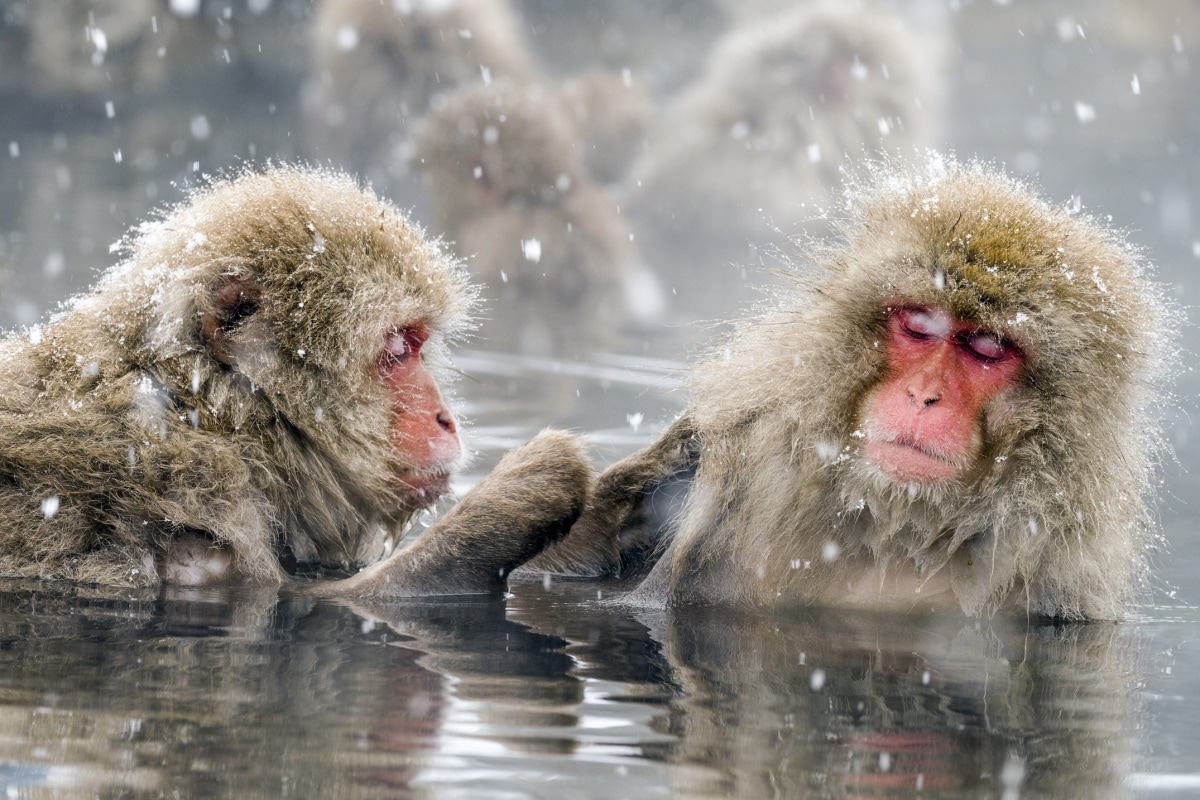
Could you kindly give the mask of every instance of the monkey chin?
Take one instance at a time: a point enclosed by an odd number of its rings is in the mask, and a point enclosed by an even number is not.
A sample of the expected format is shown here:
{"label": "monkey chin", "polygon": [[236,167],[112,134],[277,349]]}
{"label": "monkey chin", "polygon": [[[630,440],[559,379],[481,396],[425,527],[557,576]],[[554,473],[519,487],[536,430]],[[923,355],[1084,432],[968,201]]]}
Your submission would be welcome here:
{"label": "monkey chin", "polygon": [[439,498],[448,493],[449,489],[451,473],[447,470],[435,469],[409,469],[402,472],[399,476],[399,492],[406,501],[419,509],[433,505]]}
{"label": "monkey chin", "polygon": [[864,457],[892,480],[908,484],[928,484],[945,483],[956,479],[960,472],[958,465],[915,444],[875,440],[868,443],[864,452]]}

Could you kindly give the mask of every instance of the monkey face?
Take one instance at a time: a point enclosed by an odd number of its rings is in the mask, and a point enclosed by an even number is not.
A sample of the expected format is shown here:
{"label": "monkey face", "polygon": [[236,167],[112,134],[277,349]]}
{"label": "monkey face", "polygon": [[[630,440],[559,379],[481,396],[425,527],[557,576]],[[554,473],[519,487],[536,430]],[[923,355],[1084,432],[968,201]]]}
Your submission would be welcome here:
{"label": "monkey face", "polygon": [[897,305],[888,315],[886,329],[888,368],[886,377],[864,400],[859,427],[865,435],[864,458],[893,480],[906,483],[943,483],[959,478],[975,464],[982,448],[983,409],[1003,390],[1014,383],[1025,360],[1024,354],[1004,335],[961,320],[940,307]]}
{"label": "monkey face", "polygon": [[429,337],[429,330],[422,325],[414,325],[389,332],[378,360],[379,373],[390,394],[394,414],[391,435],[396,451],[404,456],[398,476],[406,494],[418,505],[427,505],[447,491],[451,468],[459,458],[461,449],[456,420],[444,401],[436,382],[423,363],[421,349]]}

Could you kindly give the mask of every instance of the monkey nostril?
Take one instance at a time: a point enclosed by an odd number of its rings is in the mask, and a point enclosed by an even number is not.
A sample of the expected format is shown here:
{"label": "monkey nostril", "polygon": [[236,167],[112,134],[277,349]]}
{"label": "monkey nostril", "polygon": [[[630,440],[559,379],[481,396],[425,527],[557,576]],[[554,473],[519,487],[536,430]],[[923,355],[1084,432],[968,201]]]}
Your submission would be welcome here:
{"label": "monkey nostril", "polygon": [[912,389],[908,389],[907,392],[910,402],[915,406],[923,408],[930,406],[940,401],[940,393],[925,391],[919,391]]}
{"label": "monkey nostril", "polygon": [[454,417],[448,412],[443,411],[438,413],[436,419],[438,424],[449,433],[453,434],[457,432],[457,427]]}

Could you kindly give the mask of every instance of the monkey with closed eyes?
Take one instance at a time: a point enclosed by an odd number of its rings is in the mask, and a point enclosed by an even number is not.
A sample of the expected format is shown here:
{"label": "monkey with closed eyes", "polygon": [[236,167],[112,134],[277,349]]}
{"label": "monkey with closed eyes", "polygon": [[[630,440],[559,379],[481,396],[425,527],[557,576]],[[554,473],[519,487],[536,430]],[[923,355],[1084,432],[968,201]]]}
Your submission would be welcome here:
{"label": "monkey with closed eyes", "polygon": [[585,575],[645,573],[627,601],[654,606],[720,603],[766,607],[813,604],[891,610],[949,609],[970,615],[1018,613],[1074,620],[1120,618],[1145,572],[1145,556],[1154,534],[1150,505],[1161,441],[1160,420],[1174,359],[1175,314],[1139,253],[1111,228],[1086,214],[1053,204],[992,166],[933,155],[914,165],[872,162],[871,177],[850,186],[842,200],[837,240],[813,244],[814,262],[764,311],[719,345],[694,371],[689,405],[657,442],[609,468],[597,479],[591,502],[566,539],[539,556],[526,569]]}

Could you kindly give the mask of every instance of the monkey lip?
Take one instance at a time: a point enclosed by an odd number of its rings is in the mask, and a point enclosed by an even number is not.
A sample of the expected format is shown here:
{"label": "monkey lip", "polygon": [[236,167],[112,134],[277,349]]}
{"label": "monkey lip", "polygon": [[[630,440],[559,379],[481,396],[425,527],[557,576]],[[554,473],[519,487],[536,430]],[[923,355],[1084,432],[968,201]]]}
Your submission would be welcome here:
{"label": "monkey lip", "polygon": [[450,471],[440,470],[412,470],[404,472],[400,477],[400,482],[406,491],[418,499],[430,502],[447,493],[449,489],[450,479]]}
{"label": "monkey lip", "polygon": [[885,441],[875,440],[868,443],[865,454],[869,460],[894,479],[909,482],[938,482],[952,479],[957,475],[958,469],[953,463],[914,442],[904,441]]}

